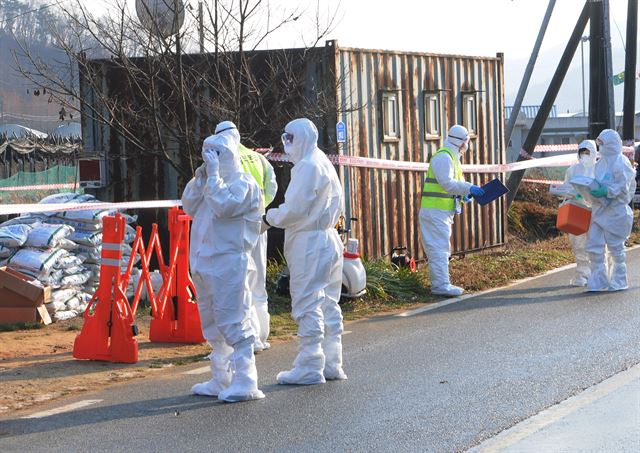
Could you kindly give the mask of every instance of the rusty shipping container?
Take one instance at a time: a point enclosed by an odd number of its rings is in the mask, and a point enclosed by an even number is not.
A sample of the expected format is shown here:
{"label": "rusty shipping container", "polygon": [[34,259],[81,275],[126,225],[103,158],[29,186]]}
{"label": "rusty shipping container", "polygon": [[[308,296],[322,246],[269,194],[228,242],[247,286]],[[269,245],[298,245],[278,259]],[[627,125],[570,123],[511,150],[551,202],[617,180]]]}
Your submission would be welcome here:
{"label": "rusty shipping container", "polygon": [[[280,133],[287,121],[297,116],[308,116],[318,126],[320,147],[327,153],[404,161],[427,162],[441,145],[448,128],[455,123],[465,124],[472,132],[471,149],[463,158],[463,163],[496,164],[505,163],[504,140],[503,60],[501,55],[494,57],[478,57],[346,48],[339,47],[336,41],[328,41],[323,48],[255,51],[254,71],[261,96],[280,111],[289,112],[290,117],[279,119],[280,123],[265,126],[265,120],[250,111],[240,119],[240,132],[251,131],[251,144],[261,146],[275,144],[278,151]],[[395,246],[406,246],[414,257],[423,258],[418,217],[423,174],[419,172],[347,167],[338,168],[345,191],[347,217],[357,217],[359,221],[353,224],[353,235],[360,240],[362,254],[370,258],[383,257]],[[90,113],[90,109],[83,109],[83,139],[88,151],[104,153],[108,166],[108,186],[96,192],[102,199],[115,201],[177,198],[181,188],[175,171],[167,162],[138,155],[128,142]],[[504,244],[506,231],[506,204],[500,200],[483,207],[471,203],[465,206],[463,214],[456,217],[452,241],[454,253],[461,253]],[[270,55],[300,61],[300,65],[291,65],[300,80],[298,92],[283,99],[268,91],[274,85],[273,80],[260,84]],[[101,83],[84,83],[83,90],[86,102],[97,102],[96,86],[108,95],[127,97],[128,86],[119,81],[117,69],[110,68],[111,62],[96,60],[94,64],[104,69],[94,72],[102,77]],[[274,205],[281,201],[288,181],[290,165],[278,165],[277,172],[280,186]],[[217,122],[226,118],[208,118],[208,122],[194,126],[194,140],[200,140],[210,133]],[[164,223],[163,212],[140,212],[143,225],[156,221]],[[499,175],[466,174],[466,178],[476,184],[481,184]],[[346,142],[337,144],[336,124],[339,120],[346,125]],[[211,55],[185,55],[185,64],[195,64]],[[270,251],[282,240],[282,234],[272,230],[270,234]],[[297,104],[304,105],[303,113],[277,107]],[[322,101],[324,106],[313,109],[314,104]],[[145,125],[141,123],[140,132],[143,136]]]}
{"label": "rusty shipping container", "polygon": [[[339,120],[346,124],[348,140],[341,151],[344,155],[426,163],[440,147],[449,127],[455,124],[464,124],[471,132],[471,150],[462,157],[463,163],[480,164],[497,164],[505,162],[504,139],[503,59],[501,54],[494,58],[343,48],[336,47]],[[350,215],[360,219],[354,229],[366,256],[379,257],[388,254],[394,246],[406,246],[414,257],[423,257],[418,217],[423,174],[419,172],[361,168],[342,168],[342,174]],[[453,253],[461,253],[501,245],[506,239],[506,206],[503,199],[483,207],[471,202],[465,206],[461,215],[456,217],[452,238]],[[476,184],[482,184],[500,175],[467,174],[466,179]]]}

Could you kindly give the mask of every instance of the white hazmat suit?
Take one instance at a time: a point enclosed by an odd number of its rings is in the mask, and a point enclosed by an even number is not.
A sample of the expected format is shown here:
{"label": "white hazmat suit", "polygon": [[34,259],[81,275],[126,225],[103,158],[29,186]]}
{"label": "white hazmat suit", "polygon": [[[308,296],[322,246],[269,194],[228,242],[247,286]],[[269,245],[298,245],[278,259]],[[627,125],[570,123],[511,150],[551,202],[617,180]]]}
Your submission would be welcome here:
{"label": "white hazmat suit", "polygon": [[[433,294],[452,296],[459,296],[464,292],[463,288],[451,284],[449,276],[450,241],[454,216],[459,212],[455,209],[439,209],[427,207],[422,207],[419,212],[421,235],[424,251],[427,256],[431,280],[431,290]],[[457,159],[455,164],[460,165],[460,154],[468,150],[469,136],[467,129],[459,125],[453,125],[449,131],[443,147],[450,151],[451,155],[444,152],[437,153],[430,161],[431,170],[438,184],[447,193],[439,195],[450,198],[456,196],[460,198],[471,195],[480,195],[484,193],[481,188],[465,181],[460,174],[460,179],[456,179],[453,159]],[[460,202],[456,201],[456,205]]]}
{"label": "white hazmat suit", "polygon": [[[571,187],[569,181],[577,176],[585,176],[593,178],[597,152],[596,146],[594,140],[585,140],[580,143],[578,152],[579,162],[569,167],[565,174],[564,185]],[[576,274],[570,283],[574,286],[586,286],[590,273],[590,267],[589,256],[586,251],[587,233],[578,236],[571,234],[568,235],[576,261]],[[580,149],[589,149],[589,154],[580,155]],[[570,196],[576,197],[579,195],[571,188]],[[584,200],[585,204],[590,205],[590,201]]]}
{"label": "white hazmat suit", "polygon": [[233,402],[264,398],[257,385],[257,373],[253,351],[254,333],[250,323],[250,310],[251,298],[248,283],[255,268],[251,254],[258,239],[263,202],[260,189],[254,180],[241,169],[238,154],[238,141],[231,133],[223,132],[205,139],[203,146],[204,164],[196,170],[195,176],[187,185],[182,196],[183,210],[193,218],[191,234],[190,266],[196,288],[203,333],[213,348],[211,359],[212,380],[194,385],[191,391],[196,394],[214,396],[225,402]]}
{"label": "white hazmat suit", "polygon": [[292,370],[279,373],[277,377],[278,384],[318,384],[330,380],[346,379],[342,364],[342,344],[343,320],[341,310],[338,304],[341,290],[343,245],[335,227],[344,209],[343,191],[335,169],[326,156],[317,146],[318,131],[309,119],[297,119],[287,124],[283,138],[286,152],[294,164],[291,173],[291,180],[285,194],[285,201],[277,208],[267,211],[266,221],[269,225],[285,229],[284,253],[290,272],[290,290],[292,301],[292,315],[298,326],[299,351]]}
{"label": "white hazmat suit", "polygon": [[[266,289],[266,278],[268,234],[265,230],[259,237],[256,246],[253,250],[252,256],[257,270],[250,284],[252,296],[251,322],[256,334],[254,348],[255,352],[264,350],[270,347],[268,340],[270,328],[270,316],[268,310],[268,295]],[[275,197],[277,192],[277,182],[273,167],[264,156],[239,144],[239,154],[242,167],[246,173],[252,175],[261,188],[265,207],[269,205]],[[240,142],[240,134],[234,123],[230,121],[223,121],[216,126],[215,134],[227,130]]]}
{"label": "white hazmat suit", "polygon": [[[624,290],[628,288],[626,260],[624,245],[631,232],[633,221],[633,213],[629,205],[636,190],[635,172],[629,160],[622,153],[622,141],[617,132],[606,128],[599,135],[597,141],[601,158],[595,165],[595,178],[600,184],[599,189],[592,190],[592,214],[586,248],[591,261],[591,274],[587,286],[588,291]],[[611,260],[611,268],[607,269],[607,263],[605,259],[605,245],[609,252]]]}

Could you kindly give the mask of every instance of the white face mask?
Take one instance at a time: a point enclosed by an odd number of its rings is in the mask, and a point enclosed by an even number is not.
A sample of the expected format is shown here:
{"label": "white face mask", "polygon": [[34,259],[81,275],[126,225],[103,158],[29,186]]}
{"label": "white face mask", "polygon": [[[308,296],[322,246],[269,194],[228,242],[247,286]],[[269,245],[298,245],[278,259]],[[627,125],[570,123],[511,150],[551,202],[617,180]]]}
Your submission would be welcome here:
{"label": "white face mask", "polygon": [[581,155],[579,158],[579,159],[582,164],[586,164],[589,163],[590,159],[590,156],[588,155]]}

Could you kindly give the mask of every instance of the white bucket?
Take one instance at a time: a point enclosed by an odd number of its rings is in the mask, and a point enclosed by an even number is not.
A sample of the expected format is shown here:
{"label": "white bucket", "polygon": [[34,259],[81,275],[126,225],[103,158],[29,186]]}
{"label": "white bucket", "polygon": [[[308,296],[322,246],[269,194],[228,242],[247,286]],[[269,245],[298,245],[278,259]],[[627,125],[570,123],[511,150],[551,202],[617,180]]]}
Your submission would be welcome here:
{"label": "white bucket", "polygon": [[359,243],[358,239],[349,238],[347,242],[347,252],[351,254],[357,254],[358,252],[358,247]]}

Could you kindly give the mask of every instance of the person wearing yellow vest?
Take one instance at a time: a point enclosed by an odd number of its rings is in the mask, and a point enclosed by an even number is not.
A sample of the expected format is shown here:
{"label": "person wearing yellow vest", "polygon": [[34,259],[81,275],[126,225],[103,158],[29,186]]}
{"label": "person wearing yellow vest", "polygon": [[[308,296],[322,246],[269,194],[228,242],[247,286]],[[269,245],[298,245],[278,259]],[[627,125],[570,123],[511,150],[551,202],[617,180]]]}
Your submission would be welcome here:
{"label": "person wearing yellow vest", "polygon": [[[270,316],[268,310],[268,297],[266,289],[267,241],[267,232],[263,231],[260,235],[252,255],[257,271],[254,278],[250,281],[252,297],[251,314],[251,323],[256,333],[254,348],[256,352],[268,349],[270,345],[267,340],[270,329]],[[261,154],[246,147],[239,143],[239,153],[241,165],[244,171],[253,177],[262,191],[265,208],[274,200],[277,190],[277,184],[274,169],[267,159]],[[216,134],[225,130],[231,131],[240,140],[239,132],[235,124],[230,121],[223,121],[217,125],[215,132]]]}
{"label": "person wearing yellow vest", "polygon": [[484,194],[483,189],[464,180],[459,156],[468,149],[470,139],[467,129],[460,125],[454,125],[450,129],[442,147],[436,153],[431,159],[422,190],[421,207],[419,215],[422,241],[424,250],[427,257],[431,279],[431,290],[433,294],[449,296],[459,296],[464,292],[463,288],[450,284],[449,273],[450,241],[454,216],[460,213],[462,200],[467,201],[473,196],[480,196]]}

